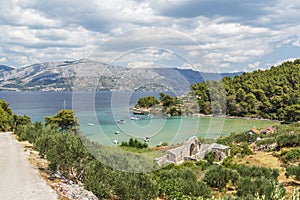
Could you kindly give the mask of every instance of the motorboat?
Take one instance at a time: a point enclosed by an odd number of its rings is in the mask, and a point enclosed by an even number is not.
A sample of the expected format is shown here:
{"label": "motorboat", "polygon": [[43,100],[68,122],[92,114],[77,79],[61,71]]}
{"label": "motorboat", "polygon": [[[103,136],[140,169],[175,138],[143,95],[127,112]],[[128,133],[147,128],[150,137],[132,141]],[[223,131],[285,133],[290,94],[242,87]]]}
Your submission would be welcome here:
{"label": "motorboat", "polygon": [[122,124],[126,123],[125,122],[125,120],[121,119],[122,120],[118,120],[117,123]]}
{"label": "motorboat", "polygon": [[150,137],[146,136],[144,139],[144,142],[150,142]]}
{"label": "motorboat", "polygon": [[133,120],[139,120],[141,118],[134,116],[130,116],[130,119]]}
{"label": "motorboat", "polygon": [[138,115],[144,115],[145,113],[145,112],[137,110],[133,111],[133,114]]}

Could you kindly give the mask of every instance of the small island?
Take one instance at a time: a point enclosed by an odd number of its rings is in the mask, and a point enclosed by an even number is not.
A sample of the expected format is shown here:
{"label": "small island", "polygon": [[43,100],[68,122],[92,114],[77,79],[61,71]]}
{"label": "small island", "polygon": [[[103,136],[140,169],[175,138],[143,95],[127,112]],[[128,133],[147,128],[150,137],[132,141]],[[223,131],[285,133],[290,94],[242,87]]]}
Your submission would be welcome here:
{"label": "small island", "polygon": [[160,93],[159,95],[159,99],[153,96],[148,96],[140,98],[137,103],[132,109],[135,112],[140,112],[156,114],[162,114],[170,116],[178,116],[182,115],[185,116],[190,115],[188,116],[194,115],[199,113],[198,104],[196,99],[191,93],[187,93],[181,96],[178,96],[174,97],[164,93]]}

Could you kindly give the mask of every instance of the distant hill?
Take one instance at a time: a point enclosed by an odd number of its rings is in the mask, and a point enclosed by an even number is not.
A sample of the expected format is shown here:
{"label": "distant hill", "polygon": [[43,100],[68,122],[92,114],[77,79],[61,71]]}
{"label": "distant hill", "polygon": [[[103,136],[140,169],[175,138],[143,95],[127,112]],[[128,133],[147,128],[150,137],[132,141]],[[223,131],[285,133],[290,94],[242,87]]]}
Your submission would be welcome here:
{"label": "distant hill", "polygon": [[128,91],[136,90],[145,91],[165,91],[169,90],[180,91],[188,91],[191,84],[197,83],[206,80],[219,80],[225,76],[230,76],[232,77],[241,73],[228,74],[208,73],[201,73],[188,69],[166,68],[132,68],[110,65],[104,63],[81,59],[82,60],[54,62],[39,63],[19,68],[13,69],[2,67],[6,70],[0,70],[0,90],[16,90],[25,91],[29,90],[34,91],[92,91],[99,90]]}
{"label": "distant hill", "polygon": [[4,65],[0,65],[0,72],[3,71],[10,71],[14,69],[14,68]]}

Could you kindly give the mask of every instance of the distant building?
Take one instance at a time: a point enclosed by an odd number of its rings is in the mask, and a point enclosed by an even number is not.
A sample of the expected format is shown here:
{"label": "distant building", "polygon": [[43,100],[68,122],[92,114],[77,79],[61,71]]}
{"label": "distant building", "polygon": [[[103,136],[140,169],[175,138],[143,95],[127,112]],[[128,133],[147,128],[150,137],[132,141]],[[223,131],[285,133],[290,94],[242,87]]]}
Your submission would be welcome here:
{"label": "distant building", "polygon": [[201,143],[196,136],[194,136],[183,142],[183,145],[169,150],[166,153],[166,155],[159,158],[154,159],[158,165],[164,165],[173,163],[175,164],[179,164],[185,161],[189,160],[193,160],[195,161],[200,160],[204,158],[207,152],[214,152],[216,157],[216,160],[220,161],[230,155],[230,147],[219,144],[214,143],[212,144],[201,144]]}
{"label": "distant building", "polygon": [[276,125],[271,125],[273,126],[270,126],[266,128],[261,131],[263,134],[271,134],[275,133],[277,128]]}
{"label": "distant building", "polygon": [[257,135],[261,133],[259,132],[261,131],[257,130],[255,127],[246,132],[244,133],[247,134],[251,135],[256,134]]}

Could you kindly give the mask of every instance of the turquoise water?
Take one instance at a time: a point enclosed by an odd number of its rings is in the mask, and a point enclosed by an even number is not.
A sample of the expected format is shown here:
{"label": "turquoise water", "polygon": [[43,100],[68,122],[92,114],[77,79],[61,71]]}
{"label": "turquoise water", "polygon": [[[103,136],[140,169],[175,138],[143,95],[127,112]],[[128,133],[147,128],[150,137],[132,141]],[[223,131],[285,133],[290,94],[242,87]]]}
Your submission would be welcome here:
{"label": "turquoise water", "polygon": [[[74,109],[77,117],[80,123],[80,129],[87,138],[105,145],[114,145],[113,141],[117,139],[120,143],[123,141],[128,141],[130,137],[143,141],[143,137],[150,137],[149,145],[154,146],[162,142],[166,142],[170,144],[180,143],[184,140],[195,135],[207,138],[217,138],[221,135],[227,135],[233,132],[242,132],[255,127],[262,128],[272,124],[273,122],[267,121],[236,119],[231,119],[207,117],[170,117],[159,115],[154,115],[151,117],[141,115],[139,120],[129,120],[133,114],[129,108],[133,106],[137,101],[141,97],[150,95],[159,96],[159,92],[148,93],[140,92],[115,92],[81,93],[63,92],[59,93],[53,92],[0,92],[0,98],[7,101],[14,112],[21,115],[25,114],[31,117],[32,121],[44,121],[45,116],[50,116],[54,115],[60,110],[64,108],[69,109]],[[125,120],[124,124],[117,123],[118,120]],[[91,127],[89,123],[95,124]],[[115,134],[118,130],[119,134]]]}

